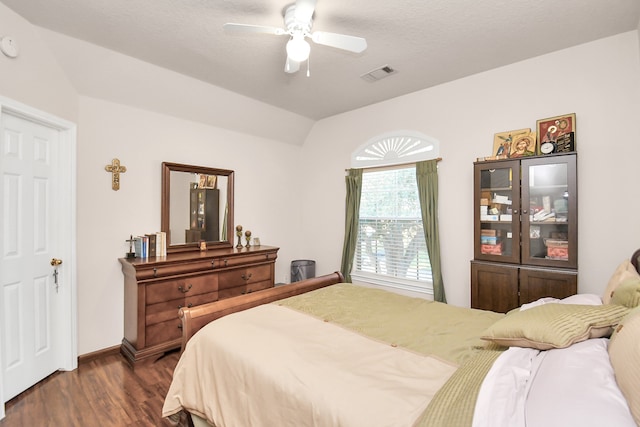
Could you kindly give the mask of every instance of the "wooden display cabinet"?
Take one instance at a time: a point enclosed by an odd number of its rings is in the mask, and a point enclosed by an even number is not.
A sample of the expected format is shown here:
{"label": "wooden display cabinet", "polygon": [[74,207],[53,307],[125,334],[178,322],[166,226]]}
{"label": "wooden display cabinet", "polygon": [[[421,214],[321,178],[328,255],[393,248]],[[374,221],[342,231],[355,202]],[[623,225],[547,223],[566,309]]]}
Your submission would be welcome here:
{"label": "wooden display cabinet", "polygon": [[504,312],[545,296],[561,298],[577,293],[577,186],[576,153],[473,163],[474,165],[474,259],[471,264],[471,307]]}
{"label": "wooden display cabinet", "polygon": [[190,228],[185,231],[185,239],[186,243],[192,243],[202,241],[220,241],[219,206],[219,189],[192,188],[190,191]]}

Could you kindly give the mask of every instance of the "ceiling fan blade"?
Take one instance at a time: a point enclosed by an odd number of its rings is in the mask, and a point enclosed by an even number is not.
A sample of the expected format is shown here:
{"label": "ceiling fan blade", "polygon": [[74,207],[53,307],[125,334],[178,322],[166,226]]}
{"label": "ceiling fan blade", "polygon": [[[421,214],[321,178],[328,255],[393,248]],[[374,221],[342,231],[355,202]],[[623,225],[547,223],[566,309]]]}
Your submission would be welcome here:
{"label": "ceiling fan blade", "polygon": [[317,31],[312,34],[312,39],[315,43],[329,46],[357,53],[360,53],[367,48],[367,44],[364,38],[334,33]]}
{"label": "ceiling fan blade", "polygon": [[223,26],[224,30],[229,31],[248,32],[259,33],[263,33],[277,35],[282,35],[287,34],[285,30],[281,28],[268,26],[255,25],[245,24],[229,23],[225,23]]}
{"label": "ceiling fan blade", "polygon": [[304,22],[306,23],[310,22],[313,15],[316,4],[316,0],[297,0],[295,6],[295,17],[296,21],[300,22]]}
{"label": "ceiling fan blade", "polygon": [[288,73],[294,73],[300,70],[300,63],[296,61],[292,60],[288,57],[287,58],[285,65],[284,71]]}

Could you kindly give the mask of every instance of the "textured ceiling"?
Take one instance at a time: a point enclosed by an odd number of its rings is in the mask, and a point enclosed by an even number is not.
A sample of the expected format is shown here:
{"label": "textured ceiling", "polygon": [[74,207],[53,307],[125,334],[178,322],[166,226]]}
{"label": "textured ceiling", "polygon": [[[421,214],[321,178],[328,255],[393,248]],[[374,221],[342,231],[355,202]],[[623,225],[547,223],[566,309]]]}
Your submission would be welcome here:
{"label": "textured ceiling", "polygon": [[[192,77],[315,120],[539,55],[638,28],[640,17],[640,0],[403,0],[317,0],[313,29],[365,37],[369,46],[362,54],[355,54],[311,43],[310,77],[306,77],[306,65],[296,74],[284,73],[286,37],[261,34],[224,33],[223,23],[230,22],[282,27],[282,9],[289,2],[271,0],[0,0],[4,4],[35,25],[101,46]],[[392,66],[398,72],[373,84],[362,79],[360,75],[384,65]]]}

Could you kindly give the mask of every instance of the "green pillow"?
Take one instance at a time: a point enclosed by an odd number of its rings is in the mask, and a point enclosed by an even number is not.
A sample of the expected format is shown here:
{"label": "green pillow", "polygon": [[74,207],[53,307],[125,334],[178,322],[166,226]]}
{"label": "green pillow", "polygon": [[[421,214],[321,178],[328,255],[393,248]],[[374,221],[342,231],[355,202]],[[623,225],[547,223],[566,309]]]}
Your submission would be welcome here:
{"label": "green pillow", "polygon": [[625,306],[629,308],[634,308],[640,306],[640,277],[638,278],[629,278],[624,280],[613,292],[611,303]]}
{"label": "green pillow", "polygon": [[544,350],[555,348],[565,348],[575,343],[591,338],[608,337],[612,332],[614,327],[630,309],[622,305],[611,304],[603,305],[581,305],[554,303],[548,303],[510,314],[499,320],[486,330],[481,338],[505,346],[512,346],[533,348]]}

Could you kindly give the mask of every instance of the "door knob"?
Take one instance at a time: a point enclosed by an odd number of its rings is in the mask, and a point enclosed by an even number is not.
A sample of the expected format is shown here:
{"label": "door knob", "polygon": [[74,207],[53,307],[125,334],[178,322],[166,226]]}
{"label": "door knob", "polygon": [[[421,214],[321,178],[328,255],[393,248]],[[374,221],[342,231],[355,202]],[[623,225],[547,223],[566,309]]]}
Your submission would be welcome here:
{"label": "door knob", "polygon": [[57,266],[63,263],[61,259],[52,258],[50,262],[51,266]]}

